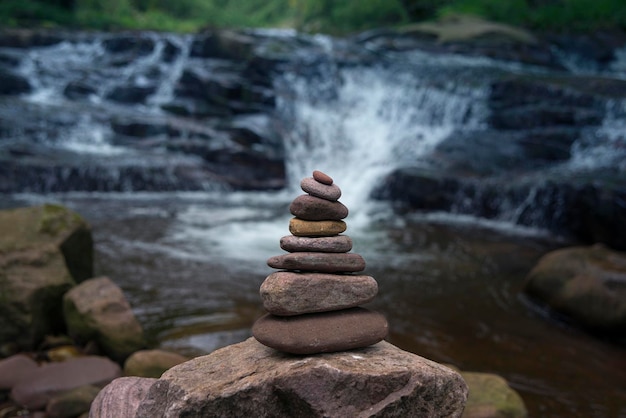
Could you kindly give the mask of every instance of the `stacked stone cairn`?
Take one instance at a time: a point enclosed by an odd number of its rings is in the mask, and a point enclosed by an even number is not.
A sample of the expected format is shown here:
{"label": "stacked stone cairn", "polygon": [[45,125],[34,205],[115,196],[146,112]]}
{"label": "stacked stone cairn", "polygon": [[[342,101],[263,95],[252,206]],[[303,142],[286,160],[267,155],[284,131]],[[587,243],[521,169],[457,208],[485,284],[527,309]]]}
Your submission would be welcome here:
{"label": "stacked stone cairn", "polygon": [[299,354],[314,354],[350,350],[366,347],[384,339],[388,332],[388,323],[383,315],[360,306],[374,299],[378,291],[378,284],[372,276],[354,274],[365,270],[365,261],[359,254],[351,253],[352,241],[349,236],[341,234],[348,228],[343,220],[348,214],[348,208],[338,201],[342,193],[331,177],[319,171],[313,171],[313,177],[302,179],[301,187],[305,194],[299,196],[290,204],[290,211],[295,217],[290,220],[289,229],[292,234],[281,238],[280,247],[289,253],[272,257],[267,262],[270,267],[281,270],[268,276],[261,285],[260,292],[264,307],[269,313],[257,320],[252,329],[254,337],[264,345],[286,353]]}

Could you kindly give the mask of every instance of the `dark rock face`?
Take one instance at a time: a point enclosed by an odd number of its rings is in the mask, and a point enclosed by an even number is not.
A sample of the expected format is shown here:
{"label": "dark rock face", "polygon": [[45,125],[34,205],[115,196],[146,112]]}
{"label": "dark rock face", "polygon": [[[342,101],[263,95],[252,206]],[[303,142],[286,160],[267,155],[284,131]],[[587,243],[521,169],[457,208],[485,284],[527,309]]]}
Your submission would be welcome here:
{"label": "dark rock face", "polygon": [[31,86],[27,79],[20,76],[4,70],[0,69],[0,95],[17,95],[25,93],[29,93],[31,90]]}

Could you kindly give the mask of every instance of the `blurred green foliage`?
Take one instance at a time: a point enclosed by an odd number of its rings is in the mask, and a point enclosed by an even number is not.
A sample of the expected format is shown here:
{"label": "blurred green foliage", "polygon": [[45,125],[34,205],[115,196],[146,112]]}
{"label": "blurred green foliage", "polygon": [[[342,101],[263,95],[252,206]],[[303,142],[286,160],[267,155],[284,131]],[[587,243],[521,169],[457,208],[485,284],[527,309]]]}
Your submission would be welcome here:
{"label": "blurred green foliage", "polygon": [[204,27],[291,27],[310,32],[323,32],[339,34],[383,26],[400,25],[410,22],[435,19],[453,14],[469,14],[500,22],[522,26],[533,29],[560,30],[591,30],[599,28],[617,28],[626,29],[626,7],[623,0],[59,0],[0,0],[0,24],[4,26],[64,26],[101,29],[148,29],[174,31],[195,31]]}

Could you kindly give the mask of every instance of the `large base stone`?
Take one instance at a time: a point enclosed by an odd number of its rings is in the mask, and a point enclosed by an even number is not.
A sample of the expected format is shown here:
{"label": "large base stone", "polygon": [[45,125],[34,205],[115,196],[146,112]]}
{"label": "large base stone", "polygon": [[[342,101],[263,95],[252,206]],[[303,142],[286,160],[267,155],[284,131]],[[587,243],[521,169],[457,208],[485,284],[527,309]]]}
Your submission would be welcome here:
{"label": "large base stone", "polygon": [[196,358],[174,367],[165,373],[151,388],[139,406],[135,418],[172,417],[309,417],[460,417],[467,398],[467,386],[459,374],[449,368],[402,350],[384,341],[370,347],[353,351],[304,357],[282,354],[257,342],[253,337],[243,342],[216,351],[209,355]]}

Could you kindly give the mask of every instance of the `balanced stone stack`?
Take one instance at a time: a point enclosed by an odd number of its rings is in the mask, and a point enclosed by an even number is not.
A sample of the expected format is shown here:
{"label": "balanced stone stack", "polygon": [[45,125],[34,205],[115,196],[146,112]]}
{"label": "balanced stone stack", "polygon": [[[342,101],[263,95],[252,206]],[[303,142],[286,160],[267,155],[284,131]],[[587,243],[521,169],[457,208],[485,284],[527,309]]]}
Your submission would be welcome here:
{"label": "balanced stone stack", "polygon": [[311,354],[341,351],[366,347],[384,339],[388,331],[388,323],[383,315],[360,306],[372,300],[378,292],[377,282],[371,276],[355,274],[365,269],[365,261],[359,254],[351,253],[352,241],[349,236],[341,234],[348,228],[343,220],[348,214],[348,208],[338,201],[342,193],[331,177],[319,171],[313,171],[313,178],[304,178],[301,183],[302,190],[307,193],[296,198],[290,205],[290,212],[294,215],[289,224],[291,234],[280,239],[280,247],[289,253],[268,259],[268,266],[281,270],[268,276],[261,285],[260,292],[264,307],[269,312],[255,323],[252,330],[254,337],[263,344],[283,352],[298,354]]}

